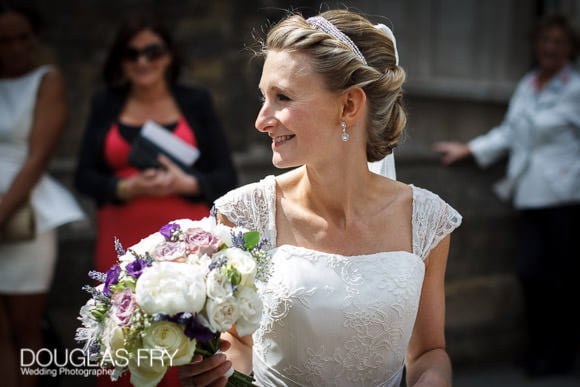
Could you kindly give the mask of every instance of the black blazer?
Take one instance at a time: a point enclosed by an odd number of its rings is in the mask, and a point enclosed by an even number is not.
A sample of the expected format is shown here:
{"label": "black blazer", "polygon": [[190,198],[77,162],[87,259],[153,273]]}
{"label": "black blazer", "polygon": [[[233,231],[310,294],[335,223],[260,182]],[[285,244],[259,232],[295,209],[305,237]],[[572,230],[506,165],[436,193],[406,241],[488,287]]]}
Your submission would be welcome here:
{"label": "black blazer", "polygon": [[[172,92],[181,112],[194,132],[201,155],[195,164],[188,172],[198,180],[202,195],[187,197],[194,201],[205,201],[210,207],[216,199],[237,186],[237,175],[232,162],[229,149],[219,121],[213,107],[209,93],[205,89],[180,86],[173,86]],[[107,89],[96,94],[92,99],[91,108],[82,143],[75,176],[75,186],[81,192],[95,199],[98,207],[108,203],[121,203],[116,196],[117,185],[119,180],[104,159],[104,141],[107,133],[114,121],[118,119],[125,102],[127,94],[126,89],[111,90]]]}

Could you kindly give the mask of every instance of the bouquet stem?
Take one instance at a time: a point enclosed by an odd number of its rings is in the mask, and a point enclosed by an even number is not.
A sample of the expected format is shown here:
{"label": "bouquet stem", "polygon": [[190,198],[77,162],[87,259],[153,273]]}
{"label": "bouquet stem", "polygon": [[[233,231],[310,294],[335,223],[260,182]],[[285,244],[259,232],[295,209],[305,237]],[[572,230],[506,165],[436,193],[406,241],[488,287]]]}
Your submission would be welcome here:
{"label": "bouquet stem", "polygon": [[[195,353],[202,355],[205,358],[209,357],[219,352],[220,338],[220,333],[213,335],[212,339],[207,342],[202,343],[198,343]],[[248,387],[257,386],[253,382],[253,377],[234,370],[232,375],[228,377],[227,387]]]}

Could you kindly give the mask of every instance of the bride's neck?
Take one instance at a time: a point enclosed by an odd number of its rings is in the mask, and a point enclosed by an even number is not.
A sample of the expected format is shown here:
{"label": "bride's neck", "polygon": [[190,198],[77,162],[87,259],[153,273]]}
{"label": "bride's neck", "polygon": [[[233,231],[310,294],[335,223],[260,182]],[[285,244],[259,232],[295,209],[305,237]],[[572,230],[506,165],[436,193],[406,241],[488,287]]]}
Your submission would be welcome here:
{"label": "bride's neck", "polygon": [[303,173],[298,185],[298,193],[305,206],[313,211],[330,220],[335,219],[342,223],[347,224],[350,220],[354,218],[359,211],[358,208],[365,202],[365,194],[369,185],[370,174],[367,169],[358,171],[333,168],[329,171],[322,173],[307,167],[303,167]]}

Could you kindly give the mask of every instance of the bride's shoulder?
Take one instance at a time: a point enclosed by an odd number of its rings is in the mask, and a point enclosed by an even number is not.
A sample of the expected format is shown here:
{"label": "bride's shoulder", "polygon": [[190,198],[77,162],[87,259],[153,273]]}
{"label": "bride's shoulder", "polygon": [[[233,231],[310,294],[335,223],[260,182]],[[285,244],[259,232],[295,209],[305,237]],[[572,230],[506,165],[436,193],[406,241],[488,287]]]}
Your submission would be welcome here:
{"label": "bride's shoulder", "polygon": [[428,218],[432,218],[434,221],[452,224],[455,228],[462,222],[462,217],[459,212],[446,201],[437,194],[427,189],[410,184],[413,195],[413,211],[414,219],[424,221]]}
{"label": "bride's shoulder", "polygon": [[272,234],[275,205],[275,190],[276,182],[274,176],[268,176],[257,182],[247,184],[230,191],[223,196],[217,199],[214,203],[214,212],[222,219],[227,219],[228,223],[259,231],[270,238]]}
{"label": "bride's shoulder", "polygon": [[413,198],[414,204],[420,203],[422,204],[443,205],[448,203],[437,194],[430,190],[410,184],[408,186],[411,190]]}
{"label": "bride's shoulder", "polygon": [[219,207],[221,205],[228,203],[246,200],[251,197],[253,197],[257,194],[271,192],[275,187],[276,181],[274,175],[269,175],[256,182],[249,183],[242,186],[236,188],[228,192],[221,197],[215,200],[215,204]]}
{"label": "bride's shoulder", "polygon": [[437,194],[424,188],[411,185],[413,195],[413,213],[412,217],[413,233],[413,251],[424,259],[428,256],[429,252],[444,238],[461,225],[462,217],[458,211],[450,205]]}

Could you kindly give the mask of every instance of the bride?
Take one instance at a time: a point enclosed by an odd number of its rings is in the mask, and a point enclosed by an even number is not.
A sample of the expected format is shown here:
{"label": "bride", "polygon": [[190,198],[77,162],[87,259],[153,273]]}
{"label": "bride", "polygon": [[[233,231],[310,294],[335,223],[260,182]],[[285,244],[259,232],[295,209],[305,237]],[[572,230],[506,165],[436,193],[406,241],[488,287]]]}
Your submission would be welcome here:
{"label": "bride", "polygon": [[268,386],[325,385],[354,386],[399,386],[405,369],[408,386],[449,386],[451,382],[451,364],[445,349],[444,326],[445,305],[444,278],[451,233],[461,223],[461,216],[436,195],[426,190],[372,173],[366,164],[387,156],[396,145],[406,121],[401,102],[404,71],[398,65],[393,35],[385,26],[375,27],[367,19],[348,11],[334,10],[306,20],[298,15],[289,16],[271,29],[264,46],[265,61],[259,87],[263,97],[263,104],[255,123],[257,129],[272,138],[273,165],[282,168],[297,167],[289,172],[238,188],[217,200],[215,204],[221,222],[258,230],[273,243],[271,277],[259,288],[265,305],[260,329],[251,337],[239,337],[234,330],[223,335],[222,352],[203,360],[197,355],[190,364],[179,368],[183,385],[224,386],[227,380],[225,374],[232,366],[241,372],[254,374],[257,384]]}

